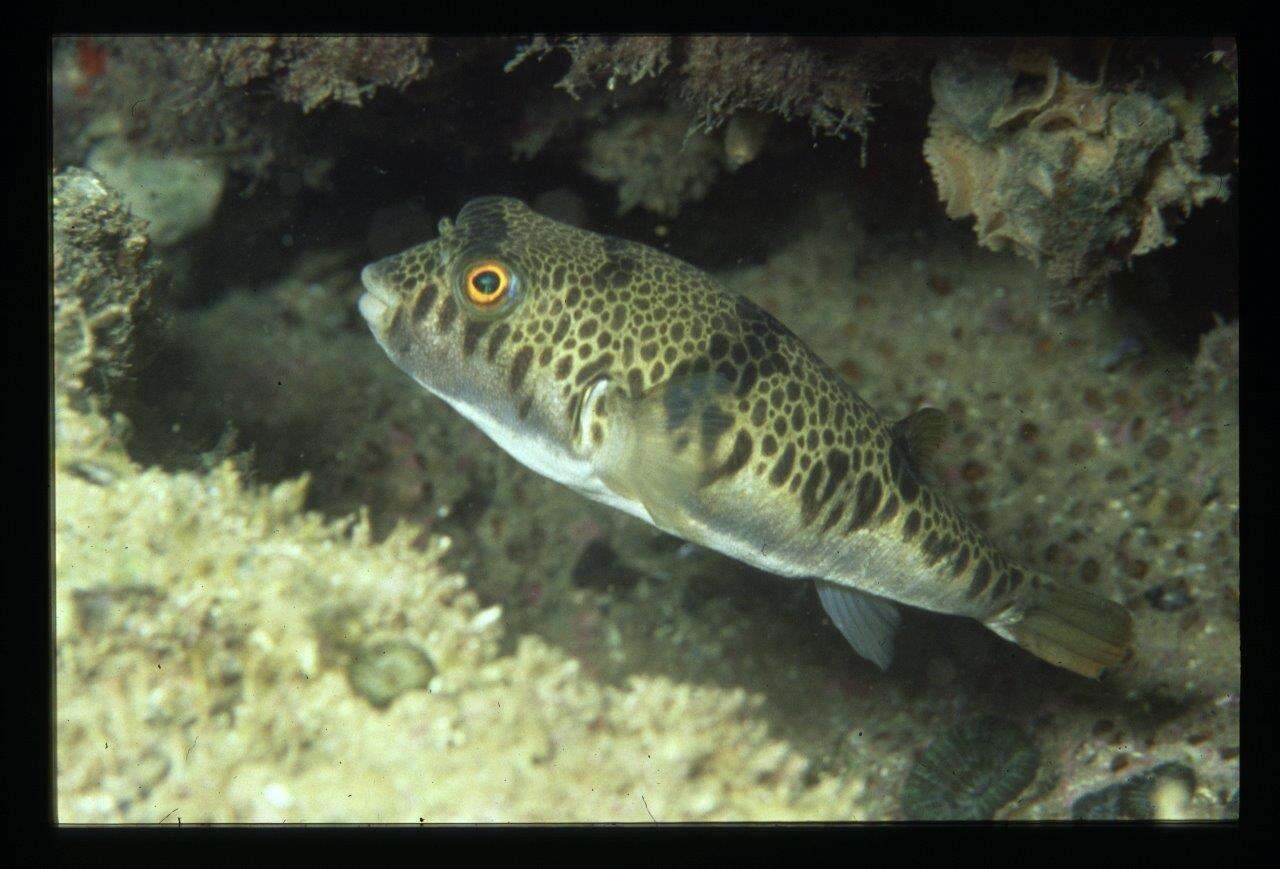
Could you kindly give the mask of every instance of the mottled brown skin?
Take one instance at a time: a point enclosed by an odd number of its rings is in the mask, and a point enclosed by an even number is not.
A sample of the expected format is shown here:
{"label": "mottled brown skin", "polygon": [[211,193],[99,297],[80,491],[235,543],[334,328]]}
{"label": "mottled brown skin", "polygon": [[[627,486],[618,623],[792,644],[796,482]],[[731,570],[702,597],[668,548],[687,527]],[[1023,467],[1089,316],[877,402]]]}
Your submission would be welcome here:
{"label": "mottled brown skin", "polygon": [[[703,525],[755,546],[754,554],[687,532],[686,536],[785,575],[821,578],[921,607],[980,618],[1003,636],[1051,581],[1012,564],[943,496],[922,483],[910,463],[910,445],[794,334],[769,314],[700,271],[655,249],[574,228],[536,214],[518,200],[494,197],[473,200],[460,212],[455,227],[443,221],[441,237],[370,266],[364,280],[393,298],[379,340],[398,365],[456,405],[480,406],[544,450],[561,450],[579,438],[582,402],[596,380],[605,376],[631,401],[659,400],[674,451],[698,450],[696,490],[681,508]],[[508,264],[520,281],[511,303],[498,313],[476,309],[459,290],[460,268],[487,257]],[[679,400],[682,383],[718,383],[714,401],[689,404]],[[585,440],[599,443],[610,421],[602,402]]]}

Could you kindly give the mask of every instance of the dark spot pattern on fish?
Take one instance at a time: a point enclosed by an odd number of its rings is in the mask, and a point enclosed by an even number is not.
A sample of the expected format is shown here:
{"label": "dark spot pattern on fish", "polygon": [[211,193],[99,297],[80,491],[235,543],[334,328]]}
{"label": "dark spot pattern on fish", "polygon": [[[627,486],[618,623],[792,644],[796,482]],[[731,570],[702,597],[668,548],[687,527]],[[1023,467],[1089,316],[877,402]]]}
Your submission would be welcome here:
{"label": "dark spot pattern on fish", "polygon": [[788,443],[774,465],[769,477],[769,481],[772,486],[777,487],[784,485],[791,475],[795,454],[795,448],[793,444]]}
{"label": "dark spot pattern on fish", "polygon": [[926,537],[921,547],[927,563],[932,566],[945,557],[956,548],[958,544],[950,535],[931,531]]}
{"label": "dark spot pattern on fish", "polygon": [[914,472],[910,467],[903,449],[898,443],[894,442],[889,445],[888,457],[893,480],[904,503],[911,504],[916,500],[920,493],[920,486]]}
{"label": "dark spot pattern on fish", "polygon": [[882,487],[878,479],[869,472],[864,472],[859,478],[855,494],[855,507],[849,523],[844,530],[844,534],[848,534],[867,525],[880,502]]}
{"label": "dark spot pattern on fish", "polygon": [[464,358],[470,356],[475,350],[481,338],[489,328],[490,322],[482,320],[472,319],[466,322],[463,332],[462,350]]}
{"label": "dark spot pattern on fish", "polygon": [[825,504],[830,500],[836,489],[847,477],[849,470],[849,455],[842,450],[834,449],[828,452],[826,460],[828,472],[827,481],[819,500],[819,505]]}
{"label": "dark spot pattern on fish", "polygon": [[992,598],[999,599],[1004,595],[1008,581],[1008,575],[1003,573],[997,578],[991,593]]}
{"label": "dark spot pattern on fish", "polygon": [[922,517],[920,511],[913,508],[908,514],[903,524],[903,538],[904,542],[909,542],[918,532],[922,525]]}
{"label": "dark spot pattern on fish", "polygon": [[426,282],[420,291],[412,295],[409,301],[406,315],[412,323],[416,324],[420,323],[422,318],[428,316],[433,309],[438,291],[436,285],[431,282]]}
{"label": "dark spot pattern on fish", "polygon": [[494,361],[503,343],[509,335],[511,330],[509,325],[504,322],[497,325],[491,334],[488,342],[486,354],[487,361],[492,362]]}
{"label": "dark spot pattern on fish", "polygon": [[822,524],[821,530],[824,534],[833,527],[838,524],[844,513],[846,506],[844,502],[837,501],[830,510],[827,517]]}
{"label": "dark spot pattern on fish", "polygon": [[732,416],[726,413],[714,403],[708,403],[703,409],[700,420],[701,432],[701,447],[704,455],[709,456],[713,454],[720,439],[733,425],[734,421]]}
{"label": "dark spot pattern on fish", "polygon": [[457,316],[459,312],[458,305],[452,296],[447,296],[444,300],[439,309],[437,320],[437,329],[441,332],[447,332]]}
{"label": "dark spot pattern on fish", "polygon": [[517,392],[523,383],[531,363],[533,355],[532,349],[526,345],[517,352],[513,360],[509,375],[508,388],[511,393]]}
{"label": "dark spot pattern on fish", "polygon": [[990,561],[984,557],[977,564],[969,587],[965,594],[966,599],[975,599],[985,590],[990,582],[993,571]]}
{"label": "dark spot pattern on fish", "polygon": [[708,485],[717,480],[733,476],[745,466],[750,459],[753,449],[753,440],[745,430],[739,430],[735,436],[733,448],[725,461],[710,474],[704,485]]}
{"label": "dark spot pattern on fish", "polygon": [[592,379],[598,374],[605,371],[612,365],[614,358],[612,353],[603,353],[579,370],[575,378],[575,383],[580,386]]}
{"label": "dark spot pattern on fish", "polygon": [[826,466],[821,463],[814,463],[810,469],[801,491],[801,524],[806,526],[812,522],[815,517],[820,506],[817,499],[817,489],[826,473]]}
{"label": "dark spot pattern on fish", "polygon": [[896,493],[891,491],[886,499],[883,507],[876,520],[882,524],[890,521],[897,515],[899,508],[899,499]]}

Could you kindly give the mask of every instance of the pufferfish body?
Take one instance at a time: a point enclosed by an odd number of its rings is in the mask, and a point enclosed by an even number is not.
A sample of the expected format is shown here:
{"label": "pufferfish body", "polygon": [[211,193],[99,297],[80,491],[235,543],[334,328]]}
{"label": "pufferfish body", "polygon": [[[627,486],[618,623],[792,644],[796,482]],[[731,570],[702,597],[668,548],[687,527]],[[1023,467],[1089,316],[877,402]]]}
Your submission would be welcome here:
{"label": "pufferfish body", "polygon": [[887,668],[900,615],[894,602],[972,618],[1045,660],[1091,677],[1126,658],[1131,632],[1130,614],[1114,602],[1011,562],[940,493],[921,480],[915,465],[940,438],[942,414],[929,408],[891,425],[785,326],[760,308],[687,263],[643,245],[578,229],[538,215],[517,199],[487,196],[467,203],[455,221],[441,220],[438,237],[365,267],[359,307],[378,342],[399,367],[482,429],[492,440],[532,470],[670,533],[781,576],[814,581],[825,610],[859,654]]}

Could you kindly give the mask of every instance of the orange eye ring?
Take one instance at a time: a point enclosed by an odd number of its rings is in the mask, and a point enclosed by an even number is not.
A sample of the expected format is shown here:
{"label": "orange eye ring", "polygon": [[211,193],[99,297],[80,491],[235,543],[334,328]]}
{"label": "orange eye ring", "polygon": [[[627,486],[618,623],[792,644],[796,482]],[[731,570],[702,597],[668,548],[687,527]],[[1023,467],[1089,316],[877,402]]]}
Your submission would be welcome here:
{"label": "orange eye ring", "polygon": [[479,307],[491,307],[502,301],[510,292],[512,285],[512,276],[509,270],[499,262],[485,261],[468,268],[464,278],[464,289],[468,300]]}

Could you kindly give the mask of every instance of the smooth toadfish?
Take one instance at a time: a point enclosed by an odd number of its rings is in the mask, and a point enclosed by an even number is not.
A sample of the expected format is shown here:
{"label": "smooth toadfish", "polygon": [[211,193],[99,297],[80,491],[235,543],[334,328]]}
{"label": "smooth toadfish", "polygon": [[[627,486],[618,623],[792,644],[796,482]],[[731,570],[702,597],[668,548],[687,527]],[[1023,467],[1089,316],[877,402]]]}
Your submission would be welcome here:
{"label": "smooth toadfish", "polygon": [[1114,602],[1011,562],[940,493],[922,482],[915,465],[941,437],[942,414],[929,408],[890,425],[794,334],[769,314],[701,271],[655,249],[555,222],[508,197],[473,199],[453,221],[440,221],[439,237],[365,267],[360,311],[389,357],[426,389],[445,400],[523,465],[670,533],[782,576],[813,580],[827,614],[859,653],[885,668],[891,659],[899,613],[893,602],[974,618],[1047,661],[1091,677],[1126,658],[1131,632],[1130,614]]}

